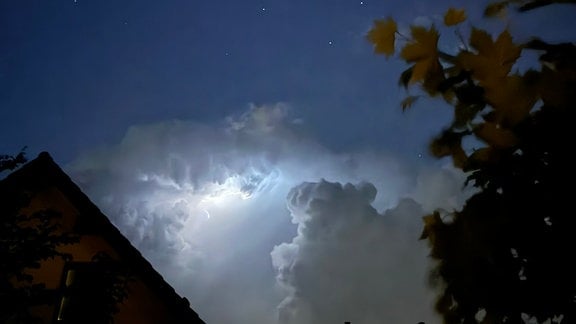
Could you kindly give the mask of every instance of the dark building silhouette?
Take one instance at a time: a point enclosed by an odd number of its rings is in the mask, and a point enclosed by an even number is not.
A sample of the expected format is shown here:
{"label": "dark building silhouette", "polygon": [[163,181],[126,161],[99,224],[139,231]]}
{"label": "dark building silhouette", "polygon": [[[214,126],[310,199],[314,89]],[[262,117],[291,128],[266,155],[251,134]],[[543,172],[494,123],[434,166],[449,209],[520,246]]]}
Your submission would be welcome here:
{"label": "dark building silhouette", "polygon": [[[121,303],[116,303],[117,310],[114,316],[114,323],[182,323],[199,324],[204,323],[190,306],[188,300],[178,295],[175,291],[139,252],[73,182],[53,160],[48,153],[41,153],[38,157],[0,181],[0,194],[13,193],[25,193],[31,198],[30,203],[19,212],[24,215],[40,210],[53,210],[61,215],[56,219],[62,231],[70,232],[77,236],[79,242],[58,247],[62,251],[72,255],[72,260],[65,260],[58,257],[41,262],[40,268],[29,271],[36,283],[43,283],[51,296],[46,304],[30,308],[30,312],[41,319],[43,323],[103,323],[105,315],[97,312],[107,311],[101,307],[109,300],[112,288],[122,278],[126,289],[114,292],[118,294],[127,293]],[[0,199],[1,204],[11,204],[7,199]]]}

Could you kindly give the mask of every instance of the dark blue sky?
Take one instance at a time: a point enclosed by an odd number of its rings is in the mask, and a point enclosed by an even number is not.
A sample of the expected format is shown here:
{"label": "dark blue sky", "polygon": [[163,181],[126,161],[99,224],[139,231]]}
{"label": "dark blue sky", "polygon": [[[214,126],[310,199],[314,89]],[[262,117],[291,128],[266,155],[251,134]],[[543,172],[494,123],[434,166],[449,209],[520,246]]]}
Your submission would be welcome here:
{"label": "dark blue sky", "polygon": [[330,146],[338,149],[359,145],[376,145],[398,149],[406,144],[398,140],[413,132],[404,127],[419,120],[405,121],[396,108],[401,97],[397,93],[398,64],[388,63],[381,57],[375,57],[364,35],[375,18],[387,15],[410,19],[427,13],[426,6],[403,2],[392,8],[382,1],[281,1],[273,0],[251,1],[37,1],[15,1],[1,0],[0,5],[0,102],[2,121],[0,126],[1,150],[9,154],[28,144],[31,155],[42,150],[50,151],[58,161],[67,162],[83,150],[118,141],[128,126],[175,118],[202,121],[214,121],[245,110],[249,103],[261,104],[281,101],[290,103],[309,129]]}
{"label": "dark blue sky", "polygon": [[[374,19],[391,16],[406,24],[419,17],[440,14],[451,5],[462,5],[462,1],[404,1],[400,2],[347,0],[313,1],[304,0],[214,1],[174,0],[170,1],[114,0],[25,1],[1,0],[0,5],[0,107],[2,114],[0,126],[1,151],[9,154],[28,144],[30,153],[46,150],[52,153],[57,161],[68,162],[81,151],[118,141],[128,126],[175,118],[211,122],[246,109],[249,103],[262,104],[282,101],[292,105],[296,115],[303,118],[307,128],[328,146],[338,150],[361,146],[372,146],[415,156],[441,121],[430,123],[441,110],[420,109],[407,117],[398,111],[398,102],[403,98],[396,81],[402,64],[372,55],[371,45],[363,37]],[[550,24],[550,14],[569,20],[572,12],[564,10],[549,10],[511,25],[521,31],[527,26],[540,33]],[[483,6],[476,1],[468,1],[466,7],[474,10]],[[478,21],[480,13],[471,11],[472,21]],[[574,30],[573,20],[563,31]],[[557,32],[561,26],[551,26],[551,30]]]}

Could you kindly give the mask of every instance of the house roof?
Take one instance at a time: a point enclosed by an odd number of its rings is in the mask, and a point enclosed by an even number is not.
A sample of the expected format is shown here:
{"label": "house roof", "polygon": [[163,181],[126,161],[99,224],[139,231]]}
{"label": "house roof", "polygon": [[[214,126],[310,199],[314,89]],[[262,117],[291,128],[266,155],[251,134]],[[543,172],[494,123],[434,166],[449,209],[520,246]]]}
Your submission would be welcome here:
{"label": "house roof", "polygon": [[[55,187],[63,193],[75,207],[79,211],[79,215],[76,230],[82,234],[97,233],[112,245],[120,256],[126,262],[134,269],[138,269],[139,276],[155,294],[164,300],[174,314],[178,314],[183,323],[204,323],[195,311],[190,308],[189,300],[180,296],[176,292],[129,241],[90,200],[62,169],[58,166],[47,152],[41,152],[37,158],[29,162],[0,181],[0,190],[15,190],[38,191],[46,188]],[[90,215],[85,218],[81,215]]]}

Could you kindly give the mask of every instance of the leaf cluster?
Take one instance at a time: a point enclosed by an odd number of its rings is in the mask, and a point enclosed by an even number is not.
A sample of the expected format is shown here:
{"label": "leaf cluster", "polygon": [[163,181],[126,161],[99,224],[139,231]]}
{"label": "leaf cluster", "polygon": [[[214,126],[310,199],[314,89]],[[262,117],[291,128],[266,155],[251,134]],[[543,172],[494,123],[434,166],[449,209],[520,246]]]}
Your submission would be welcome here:
{"label": "leaf cluster", "polygon": [[120,305],[128,296],[129,291],[128,285],[135,280],[133,272],[127,265],[113,258],[105,252],[102,251],[95,254],[90,262],[72,264],[68,270],[72,278],[64,291],[64,295],[67,301],[62,312],[62,317],[68,322],[99,323],[114,323],[114,317],[120,310]]}
{"label": "leaf cluster", "polygon": [[20,165],[26,162],[25,151],[26,148],[23,148],[16,156],[1,154],[0,155],[0,173],[6,170],[13,170]]}
{"label": "leaf cluster", "polygon": [[[494,37],[480,28],[472,28],[467,39],[461,36],[458,25],[467,19],[464,10],[451,8],[444,15],[445,28],[455,28],[464,43],[457,53],[447,53],[438,48],[439,33],[436,27],[410,26],[410,35],[398,54],[409,66],[400,76],[400,84],[407,89],[419,87],[427,97],[441,97],[453,110],[453,120],[431,142],[430,151],[436,158],[451,157],[454,166],[468,173],[467,182],[479,189],[460,210],[443,216],[439,211],[425,217],[422,238],[429,241],[432,257],[439,262],[430,276],[440,291],[436,307],[447,323],[521,323],[527,314],[541,321],[561,315],[566,322],[576,322],[576,268],[569,251],[576,247],[571,230],[576,225],[565,184],[572,172],[571,140],[576,100],[576,45],[572,43],[550,44],[537,38],[523,44],[515,43],[510,33],[505,29]],[[516,61],[527,51],[539,52],[539,68],[523,72],[513,71]],[[501,1],[488,7],[487,14],[493,15],[497,7],[502,9],[510,5],[518,5],[521,12],[546,5],[544,1]],[[395,48],[396,44],[390,44],[391,34],[399,35],[395,22],[389,17],[385,28],[379,28],[379,38],[368,37],[375,44],[386,37],[388,50]],[[410,96],[401,103],[403,109],[408,109],[420,96]],[[465,148],[463,144],[467,138],[479,144],[472,149]],[[387,51],[387,58],[395,53]]]}
{"label": "leaf cluster", "polygon": [[506,10],[510,7],[514,7],[520,12],[525,12],[544,7],[553,4],[576,4],[576,0],[505,0],[491,3],[485,8],[484,15],[487,17],[498,17],[502,16],[506,14]]}
{"label": "leaf cluster", "polygon": [[93,256],[92,261],[93,262],[102,269],[101,275],[104,279],[104,284],[102,288],[103,303],[102,304],[103,312],[106,316],[109,322],[113,322],[113,316],[119,312],[119,306],[125,301],[128,296],[129,290],[128,286],[130,283],[135,281],[134,271],[124,264],[111,258],[106,252],[99,252]]}
{"label": "leaf cluster", "polygon": [[[22,188],[16,189],[1,185],[0,193],[0,323],[30,323],[41,322],[40,318],[35,318],[30,311],[31,307],[43,305],[53,305],[62,297],[56,295],[56,291],[47,289],[44,283],[37,283],[29,271],[41,268],[43,261],[60,258],[67,262],[73,261],[71,254],[61,252],[60,247],[80,242],[79,235],[64,230],[60,224],[61,214],[55,210],[45,209],[30,213],[23,212],[33,199],[33,195]],[[94,255],[90,263],[85,264],[92,272],[80,287],[67,288],[65,293],[74,295],[73,300],[82,302],[67,308],[67,318],[73,322],[112,323],[115,314],[119,313],[119,307],[129,295],[128,285],[135,279],[132,269],[103,252],[99,252]],[[0,155],[0,172],[14,169],[27,161],[23,149],[17,156]]]}
{"label": "leaf cluster", "polygon": [[[23,214],[22,209],[28,205],[32,197],[27,193],[8,190],[1,190],[0,196],[0,322],[29,322],[33,320],[28,307],[50,303],[53,297],[42,283],[34,283],[34,279],[28,270],[40,268],[42,261],[56,258],[71,259],[71,255],[61,252],[58,248],[63,245],[72,244],[78,242],[78,236],[63,231],[57,221],[61,216],[58,212],[51,210],[42,210],[29,214]],[[0,169],[13,169],[26,160],[22,152],[15,157],[0,155]]]}

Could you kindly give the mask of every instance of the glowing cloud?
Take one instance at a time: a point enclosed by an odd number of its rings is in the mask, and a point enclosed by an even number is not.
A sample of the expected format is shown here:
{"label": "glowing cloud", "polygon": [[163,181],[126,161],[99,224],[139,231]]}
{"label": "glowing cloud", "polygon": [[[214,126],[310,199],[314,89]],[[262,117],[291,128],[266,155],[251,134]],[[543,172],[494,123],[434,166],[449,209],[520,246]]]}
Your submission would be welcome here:
{"label": "glowing cloud", "polygon": [[420,230],[416,221],[422,213],[420,206],[411,199],[404,200],[395,208],[381,215],[371,205],[378,191],[372,184],[362,183],[358,185],[334,183],[322,181],[317,183],[304,183],[294,188],[288,196],[288,206],[294,222],[298,224],[298,233],[291,242],[277,245],[271,253],[274,266],[277,270],[277,282],[287,291],[287,296],[279,306],[281,324],[341,323],[345,321],[362,324],[397,323],[416,323],[421,320],[431,318],[431,295],[426,291],[425,278],[427,268],[424,262],[426,253],[424,243],[416,241]]}
{"label": "glowing cloud", "polygon": [[[358,254],[357,264],[374,270],[362,272],[361,284],[382,288],[374,298],[396,299],[405,294],[391,283],[410,279],[416,280],[409,288],[420,287],[409,294],[415,296],[423,292],[422,276],[427,261],[414,235],[421,216],[415,203],[400,217],[384,217],[380,211],[392,208],[405,196],[426,197],[438,186],[432,183],[454,177],[449,173],[420,178],[404,163],[379,152],[359,152],[335,154],[303,134],[301,121],[293,117],[290,108],[284,104],[249,107],[247,112],[214,125],[199,124],[187,121],[172,121],[131,127],[118,145],[88,153],[67,167],[67,171],[101,209],[193,306],[208,323],[234,324],[239,323],[271,324],[278,321],[278,304],[284,321],[303,320],[305,312],[322,324],[334,318],[313,305],[324,305],[329,300],[312,300],[321,297],[323,285],[310,285],[306,297],[299,298],[303,282],[322,280],[324,274],[316,271],[297,271],[298,267],[325,269]],[[351,288],[359,280],[351,269],[333,277],[338,286]],[[430,314],[430,306],[425,302],[411,306],[414,314]],[[378,307],[389,306],[390,314],[398,314],[399,303],[377,303]],[[352,290],[338,302],[350,301],[361,291]],[[311,241],[332,245],[334,249],[314,248]],[[358,187],[350,185],[342,186],[336,183],[359,183],[372,182]],[[400,271],[400,263],[418,270]],[[439,187],[443,191],[455,190],[454,185]],[[395,269],[386,273],[386,280],[378,270]],[[349,315],[356,308],[351,303]],[[438,193],[433,199],[447,196]],[[426,206],[435,203],[427,199]],[[426,297],[414,297],[424,302]],[[383,313],[369,311],[375,316]],[[301,275],[313,276],[305,280]],[[357,243],[351,238],[358,235]],[[407,263],[403,255],[411,258]]]}

